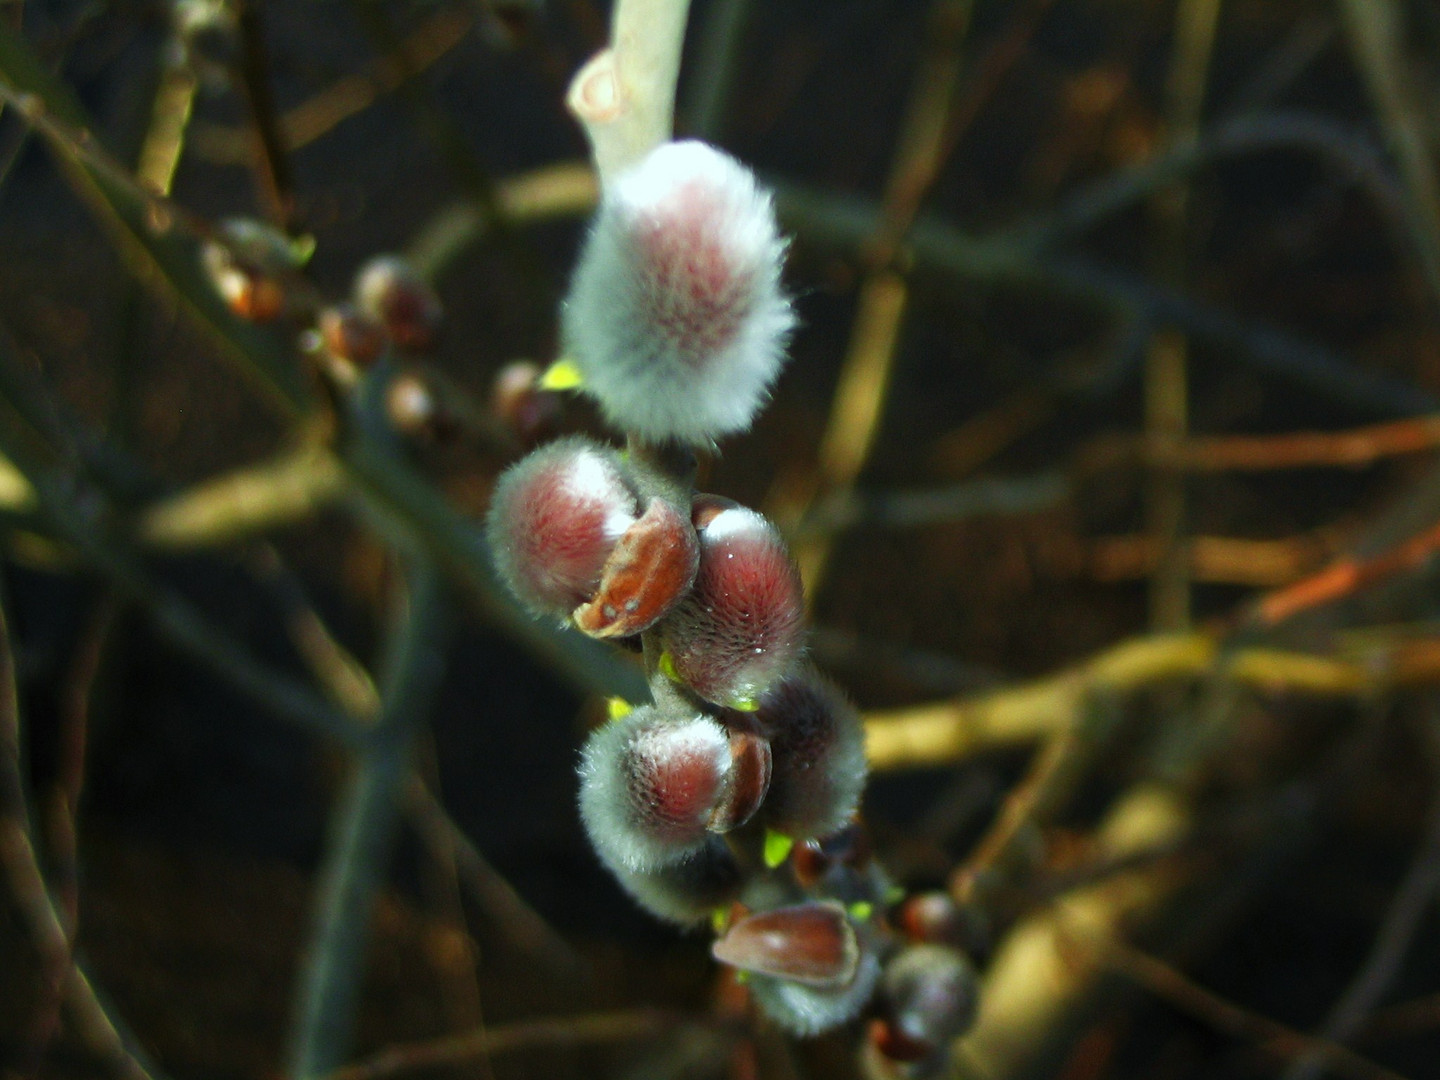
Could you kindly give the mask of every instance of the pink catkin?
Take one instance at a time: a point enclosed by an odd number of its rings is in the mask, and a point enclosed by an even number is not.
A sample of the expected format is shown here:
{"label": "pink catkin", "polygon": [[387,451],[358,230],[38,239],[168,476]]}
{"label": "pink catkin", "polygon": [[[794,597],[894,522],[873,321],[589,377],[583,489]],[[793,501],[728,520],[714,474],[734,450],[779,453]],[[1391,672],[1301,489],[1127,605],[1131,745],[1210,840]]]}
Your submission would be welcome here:
{"label": "pink catkin", "polygon": [[793,666],[803,647],[803,596],[799,576],[777,532],[759,513],[735,506],[712,517],[699,532],[701,548],[700,564],[692,591],[659,626],[662,648],[669,654],[677,677],[705,699],[723,706],[756,699]]}

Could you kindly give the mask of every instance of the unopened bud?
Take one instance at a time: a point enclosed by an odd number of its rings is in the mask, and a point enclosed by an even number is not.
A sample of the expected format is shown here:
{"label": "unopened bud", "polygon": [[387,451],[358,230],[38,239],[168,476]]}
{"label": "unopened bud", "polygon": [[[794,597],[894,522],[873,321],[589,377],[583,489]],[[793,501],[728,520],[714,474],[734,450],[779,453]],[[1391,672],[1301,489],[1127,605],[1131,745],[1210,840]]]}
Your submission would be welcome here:
{"label": "unopened bud", "polygon": [[858,713],[834,685],[808,670],[783,679],[760,699],[755,723],[770,736],[775,768],[762,817],[767,827],[795,839],[824,838],[844,828],[858,809],[867,776],[863,727]]}
{"label": "unopened bud", "polygon": [[604,565],[617,542],[639,515],[638,500],[626,482],[618,454],[611,448],[578,437],[560,440],[540,448],[510,468],[497,483],[488,518],[488,533],[499,572],[517,597],[535,612],[564,618],[596,593]]}
{"label": "unopened bud", "polygon": [[649,912],[664,920],[683,925],[696,924],[711,918],[713,912],[734,900],[742,884],[739,867],[723,840],[711,833],[697,851],[682,861],[650,870],[636,870],[614,862],[607,862],[607,866],[627,893]]}
{"label": "unopened bud", "polygon": [[974,1021],[978,1005],[979,989],[977,973],[969,960],[956,949],[934,944],[917,944],[902,949],[885,965],[880,989],[885,1015],[872,1028],[871,1039],[882,1053],[895,1061],[921,1061],[938,1055],[950,1041],[965,1033]]}
{"label": "unopened bud", "polygon": [[344,303],[322,309],[317,318],[317,324],[324,346],[331,356],[346,361],[362,369],[372,366],[384,353],[390,341],[382,325],[351,304]]}
{"label": "unopened bud", "polygon": [[847,983],[820,986],[794,979],[755,974],[748,981],[752,998],[763,1013],[781,1029],[791,1034],[802,1037],[818,1035],[854,1019],[871,999],[880,973],[880,965],[872,932],[861,928],[855,936],[858,951],[854,973]]}
{"label": "unopened bud", "polygon": [[729,732],[713,718],[700,713],[684,719],[665,716],[652,706],[644,706],[593,731],[584,749],[581,768],[580,812],[592,843],[606,863],[644,872],[691,858],[706,845],[708,833],[725,831],[746,821],[763,799],[770,770],[768,744],[749,732]]}
{"label": "unopened bud", "polygon": [[355,301],[360,308],[384,326],[398,348],[405,352],[427,352],[434,348],[443,317],[443,308],[438,296],[407,261],[393,254],[375,257],[365,264],[357,275],[354,291]]}
{"label": "unopened bud", "polygon": [[239,317],[261,323],[272,321],[283,313],[286,306],[284,279],[303,265],[308,253],[306,244],[294,241],[274,227],[254,220],[236,218],[221,222],[217,229],[217,236],[203,245],[201,252],[203,266],[212,283],[231,310]]}
{"label": "unopened bud", "polygon": [[502,423],[525,443],[530,444],[552,432],[562,413],[560,394],[539,387],[540,371],[538,366],[527,361],[517,361],[506,365],[495,375],[491,395],[491,410]]}
{"label": "unopened bud", "polygon": [[742,507],[720,509],[708,507],[699,515],[700,564],[691,590],[657,629],[672,675],[709,702],[753,711],[763,694],[794,665],[803,648],[803,595],[799,576],[776,529],[760,514]]}
{"label": "unopened bud", "polygon": [[794,315],[779,286],[785,246],[778,233],[770,198],[746,167],[704,143],[689,141],[664,144],[608,187],[578,263],[564,311],[563,335],[567,352],[609,421],[654,443],[672,440],[701,445],[748,427],[780,369]]}
{"label": "unopened bud", "polygon": [[497,484],[487,524],[497,568],[515,595],[536,613],[571,618],[584,631],[598,637],[624,638],[646,630],[673,608],[690,586],[699,563],[698,542],[688,521],[662,498],[653,498],[642,508],[618,451],[576,436],[537,449],[506,472]]}

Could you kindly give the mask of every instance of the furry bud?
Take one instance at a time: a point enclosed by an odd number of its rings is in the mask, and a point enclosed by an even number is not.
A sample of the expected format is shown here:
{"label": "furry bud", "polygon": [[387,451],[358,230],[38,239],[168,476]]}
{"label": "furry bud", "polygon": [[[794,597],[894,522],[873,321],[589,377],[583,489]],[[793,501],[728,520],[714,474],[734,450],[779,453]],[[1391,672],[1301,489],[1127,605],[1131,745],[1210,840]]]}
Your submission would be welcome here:
{"label": "furry bud", "polygon": [[709,919],[715,910],[733,901],[742,883],[741,873],[732,854],[720,838],[711,833],[697,851],[682,861],[649,870],[635,870],[618,863],[607,862],[607,866],[627,893],[646,910],[661,919],[682,925],[692,925]]}
{"label": "furry bud", "polygon": [[608,865],[646,872],[693,857],[706,845],[709,833],[725,831],[746,821],[763,799],[770,772],[769,747],[762,738],[747,732],[729,732],[714,719],[701,713],[687,718],[668,717],[652,706],[642,707],[593,731],[583,751],[580,809],[591,842]]}
{"label": "furry bud", "polygon": [[700,548],[699,567],[691,591],[657,629],[673,676],[707,701],[751,711],[765,692],[793,666],[803,647],[803,593],[799,576],[776,529],[760,514],[742,507],[719,508],[703,501],[696,517]]}
{"label": "furry bud", "polygon": [[895,1061],[921,1061],[939,1054],[950,1041],[965,1033],[974,1021],[978,1005],[978,976],[971,962],[958,950],[935,944],[917,944],[901,950],[885,965],[880,988],[886,1015],[872,1027],[871,1039],[882,1053]]}
{"label": "furry bud", "polygon": [[861,718],[836,687],[810,670],[783,679],[760,699],[755,723],[770,736],[774,765],[771,786],[762,816],[766,827],[795,839],[823,838],[843,828],[858,809],[867,774]]}
{"label": "furry bud", "polygon": [[510,468],[498,481],[486,524],[498,570],[516,596],[538,614],[549,614],[564,618],[595,595],[606,561],[623,534],[639,517],[638,500],[626,481],[619,456],[613,449],[579,437],[560,440],[540,448]]}
{"label": "furry bud", "polygon": [[613,449],[576,436],[539,448],[507,471],[497,484],[487,523],[497,567],[514,594],[537,613],[572,618],[579,628],[595,637],[622,638],[643,632],[670,611],[691,586],[699,563],[698,539],[688,521],[668,502],[656,496],[642,507],[620,455]]}
{"label": "furry bud", "polygon": [[706,144],[691,141],[663,144],[604,190],[599,211],[580,257],[563,314],[564,348],[609,421],[654,443],[672,440],[699,445],[748,428],[783,363],[786,340],[796,320],[779,286],[785,246],[778,233],[770,196],[743,165]]}
{"label": "furry bud", "polygon": [[406,352],[426,352],[434,348],[443,316],[443,308],[437,295],[406,260],[394,255],[377,256],[365,264],[357,275],[354,290],[356,305],[385,327],[398,348]]}
{"label": "furry bud", "polygon": [[854,973],[848,981],[840,984],[821,985],[754,973],[748,983],[752,998],[763,1013],[781,1029],[796,1036],[806,1037],[820,1034],[856,1018],[872,997],[881,970],[876,944],[870,931],[862,927],[856,933],[857,958]]}

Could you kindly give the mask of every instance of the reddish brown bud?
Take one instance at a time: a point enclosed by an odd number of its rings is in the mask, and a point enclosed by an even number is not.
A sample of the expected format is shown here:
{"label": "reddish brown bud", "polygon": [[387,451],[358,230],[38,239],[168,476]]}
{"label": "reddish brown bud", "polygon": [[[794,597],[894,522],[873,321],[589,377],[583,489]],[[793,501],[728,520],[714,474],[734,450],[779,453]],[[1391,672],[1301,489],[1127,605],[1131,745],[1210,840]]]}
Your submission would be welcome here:
{"label": "reddish brown bud", "polygon": [[325,349],[334,357],[347,361],[361,368],[368,368],[382,356],[390,342],[383,326],[351,304],[343,303],[322,310],[318,315],[317,323]]}
{"label": "reddish brown bud", "polygon": [[827,901],[801,904],[753,914],[737,920],[712,946],[712,954],[717,960],[742,970],[820,987],[844,986],[854,978],[859,960],[859,949],[854,929],[839,904]]}
{"label": "reddish brown bud", "polygon": [[905,947],[886,964],[880,983],[886,1016],[871,1033],[879,1050],[896,1061],[920,1061],[938,1054],[952,1040],[963,1034],[973,1023],[978,1005],[978,977],[971,962],[960,951],[940,945],[921,944]]}
{"label": "reddish brown bud", "polygon": [[383,255],[370,260],[357,275],[354,292],[357,306],[384,326],[399,349],[406,352],[425,352],[434,348],[444,312],[438,296],[407,261],[395,255]]}
{"label": "reddish brown bud", "polygon": [[702,504],[699,567],[692,590],[658,629],[674,677],[706,700],[728,706],[752,709],[761,695],[794,664],[803,646],[803,602],[800,578],[778,534],[763,516],[739,506],[711,514],[709,502]]}
{"label": "reddish brown bud", "polygon": [[491,396],[491,411],[524,442],[531,443],[554,430],[563,410],[560,393],[539,388],[540,368],[529,361],[517,361],[506,365],[495,375]]}
{"label": "reddish brown bud", "polygon": [[679,602],[694,581],[699,561],[699,545],[690,523],[666,499],[653,498],[642,516],[623,533],[603,568],[598,589],[591,601],[576,608],[574,622],[584,633],[603,638],[628,637],[648,629]]}
{"label": "reddish brown bud", "polygon": [[298,269],[303,259],[288,236],[269,225],[247,219],[229,219],[218,225],[216,237],[203,245],[201,255],[203,266],[214,287],[232,311],[241,318],[262,323],[277,319],[286,309],[286,294],[282,278]]}

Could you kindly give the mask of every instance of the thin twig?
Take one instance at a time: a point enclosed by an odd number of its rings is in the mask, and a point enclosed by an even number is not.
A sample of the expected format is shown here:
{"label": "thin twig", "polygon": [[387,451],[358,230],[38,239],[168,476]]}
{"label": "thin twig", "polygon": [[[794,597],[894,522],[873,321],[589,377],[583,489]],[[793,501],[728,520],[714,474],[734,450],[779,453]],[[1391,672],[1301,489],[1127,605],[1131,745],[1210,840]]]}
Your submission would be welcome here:
{"label": "thin twig", "polygon": [[1435,301],[1440,301],[1440,181],[1423,118],[1427,108],[1420,104],[1410,84],[1409,66],[1402,36],[1405,13],[1393,0],[1344,0],[1340,5],[1356,60],[1377,109],[1388,141],[1398,159],[1411,209],[1417,224],[1414,240],[1419,261]]}
{"label": "thin twig", "polygon": [[292,174],[276,113],[273,91],[270,85],[271,70],[259,0],[239,0],[236,6],[239,38],[238,83],[243,89],[254,137],[253,169],[263,202],[268,203],[272,219],[287,233],[294,228],[296,208]]}
{"label": "thin twig", "polygon": [[1113,969],[1184,1012],[1234,1037],[1255,1041],[1265,1051],[1283,1061],[1302,1055],[1313,1055],[1350,1080],[1405,1080],[1400,1075],[1368,1060],[1331,1040],[1308,1036],[1278,1022],[1244,1009],[1195,983],[1172,966],[1113,937],[1103,941],[1088,934],[1084,945],[1098,950],[1101,959]]}
{"label": "thin twig", "polygon": [[442,580],[424,558],[411,556],[402,617],[390,634],[382,679],[383,713],[372,740],[360,756],[333,812],[329,845],[319,879],[314,928],[301,975],[289,1053],[289,1075],[297,1080],[320,1076],[337,1068],[349,1052],[375,898],[382,887],[399,818],[404,786],[410,773],[413,738],[425,718],[443,667],[442,630],[445,622]]}
{"label": "thin twig", "polygon": [[552,975],[571,984],[588,982],[591,977],[587,963],[514,889],[490,863],[448,813],[418,775],[411,778],[406,790],[405,808],[408,821],[432,854],[453,859],[464,884],[484,916],[494,921],[502,940],[528,958],[538,962]]}
{"label": "thin twig", "polygon": [[[1085,662],[1054,675],[987,694],[866,714],[867,755],[875,772],[952,763],[982,750],[1020,745],[1053,735],[1072,721],[1088,695],[1106,696],[1129,693],[1143,687],[1213,676],[1269,692],[1328,698],[1363,698],[1397,682],[1404,669],[1388,670],[1385,654],[1368,655],[1363,662],[1255,646],[1222,650],[1220,640],[1209,634],[1195,633],[1186,635],[1139,638],[1111,647]],[[1438,673],[1433,660],[1406,673],[1418,686],[1433,682]]]}
{"label": "thin twig", "polygon": [[[875,230],[863,243],[862,252],[868,271],[860,287],[849,344],[818,451],[813,475],[802,484],[799,505],[775,508],[775,515],[784,525],[800,519],[817,496],[845,492],[854,485],[878,436],[907,307],[908,285],[893,265],[901,242],[942,164],[947,130],[972,10],[972,0],[934,0],[928,14],[926,43],[907,102]],[[814,609],[832,549],[831,538],[818,533],[792,544],[792,552],[805,584],[807,604]]]}
{"label": "thin twig", "polygon": [[522,1022],[396,1047],[330,1073],[324,1080],[383,1080],[413,1072],[469,1063],[482,1058],[540,1048],[593,1046],[649,1040],[690,1022],[683,1016],[650,1008]]}
{"label": "thin twig", "polygon": [[[1331,1010],[1321,1030],[1320,1039],[1327,1044],[1340,1044],[1351,1040],[1398,977],[1423,918],[1429,914],[1440,886],[1440,769],[1440,719],[1432,709],[1427,718],[1426,742],[1431,766],[1431,805],[1424,834],[1408,870],[1388,907],[1365,963]],[[1332,1062],[1327,1055],[1311,1050],[1290,1065],[1281,1080],[1316,1080]]]}

